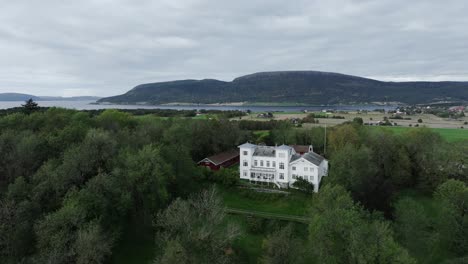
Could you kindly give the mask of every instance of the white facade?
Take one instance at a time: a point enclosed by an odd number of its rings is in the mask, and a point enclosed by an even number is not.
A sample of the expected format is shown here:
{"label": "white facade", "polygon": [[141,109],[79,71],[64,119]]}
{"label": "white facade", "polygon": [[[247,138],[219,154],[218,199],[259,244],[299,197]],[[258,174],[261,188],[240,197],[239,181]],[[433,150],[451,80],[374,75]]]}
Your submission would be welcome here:
{"label": "white facade", "polygon": [[303,154],[303,155],[296,153],[293,147],[282,145],[277,147],[269,146],[263,146],[246,143],[239,146],[240,154],[240,178],[247,180],[274,183],[280,188],[284,188],[290,186],[295,182],[297,178],[302,178],[308,181],[314,185],[314,191],[317,193],[322,177],[328,175],[328,161],[318,154],[313,152],[312,147],[309,148],[309,152]]}

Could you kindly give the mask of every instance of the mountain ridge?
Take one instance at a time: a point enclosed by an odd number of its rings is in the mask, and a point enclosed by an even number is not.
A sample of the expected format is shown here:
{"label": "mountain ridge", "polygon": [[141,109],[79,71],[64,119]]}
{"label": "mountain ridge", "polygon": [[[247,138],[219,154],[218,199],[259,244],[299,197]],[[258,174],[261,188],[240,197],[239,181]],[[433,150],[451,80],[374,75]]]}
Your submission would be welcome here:
{"label": "mountain ridge", "polygon": [[259,72],[238,77],[230,81],[224,81],[213,79],[192,80],[192,79],[140,84],[124,94],[100,99],[98,103],[149,104],[164,104],[173,103],[204,104],[229,103],[240,102],[261,103],[324,104],[347,104],[381,102],[399,102],[408,104],[427,103],[442,101],[468,102],[468,82],[454,82],[450,81],[440,82],[390,82],[339,73],[316,71],[275,71],[271,72]]}
{"label": "mountain ridge", "polygon": [[70,97],[52,96],[38,96],[29,94],[19,93],[0,93],[0,101],[24,101],[30,99],[32,99],[36,101],[71,101],[96,100],[101,99],[101,97],[93,96],[74,96]]}

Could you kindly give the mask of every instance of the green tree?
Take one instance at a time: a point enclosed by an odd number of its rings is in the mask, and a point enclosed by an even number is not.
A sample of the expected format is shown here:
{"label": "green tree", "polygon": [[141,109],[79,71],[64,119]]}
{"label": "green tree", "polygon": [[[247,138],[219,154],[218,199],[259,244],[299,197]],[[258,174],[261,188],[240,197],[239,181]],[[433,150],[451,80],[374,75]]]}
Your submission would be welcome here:
{"label": "green tree", "polygon": [[[230,257],[227,253],[229,250],[234,239],[239,236],[239,229],[231,224],[226,225],[225,220],[226,214],[221,200],[219,199],[215,190],[211,189],[203,192],[188,200],[177,199],[165,210],[159,213],[154,220],[155,228],[159,231],[156,236],[157,245],[160,246],[154,263],[164,263],[163,260],[174,256],[174,247],[180,252],[189,257],[191,263],[226,263],[230,261]],[[166,250],[172,250],[168,253]]]}
{"label": "green tree", "polygon": [[344,124],[346,125],[341,125],[336,127],[332,129],[328,135],[329,143],[328,143],[332,152],[335,152],[339,150],[345,146],[345,145],[350,144],[357,146],[359,146],[360,141],[359,134],[355,127],[353,125],[349,124]]}
{"label": "green tree", "polygon": [[363,119],[360,117],[355,117],[353,120],[353,122],[359,125],[363,125]]}
{"label": "green tree", "polygon": [[438,187],[435,193],[435,199],[441,203],[438,224],[439,235],[443,243],[449,247],[453,251],[457,253],[461,256],[468,252],[468,187],[463,182],[452,179],[447,181]]}
{"label": "green tree", "polygon": [[414,261],[403,248],[394,241],[392,232],[387,222],[383,221],[379,217],[370,214],[354,203],[350,196],[343,187],[328,185],[323,187],[318,195],[314,196],[311,212],[312,217],[309,226],[309,240],[311,247],[311,252],[319,263],[414,263]]}
{"label": "green tree", "polygon": [[262,259],[262,263],[269,264],[286,264],[290,263],[292,264],[301,263],[305,261],[304,254],[304,241],[302,241],[294,234],[292,226],[289,225],[284,228],[272,234],[267,237],[263,244],[263,249],[264,253]]}
{"label": "green tree", "polygon": [[411,252],[420,253],[419,258],[430,260],[427,258],[432,258],[433,235],[430,231],[432,227],[432,224],[422,205],[410,198],[402,198],[397,201],[395,205],[395,211],[394,215],[395,219],[395,229],[397,237],[401,244]]}
{"label": "green tree", "polygon": [[454,163],[452,148],[443,141],[439,134],[436,133],[427,128],[422,128],[420,129],[411,130],[403,135],[405,139],[405,143],[411,162],[412,172],[416,178],[417,182],[417,187],[428,193],[432,193],[436,187],[443,183],[454,170],[458,170],[457,166]]}
{"label": "green tree", "polygon": [[74,244],[74,250],[77,254],[76,259],[76,264],[97,264],[104,263],[106,257],[111,255],[112,241],[107,237],[105,235],[98,224],[94,222],[87,225],[79,230],[78,231],[76,240]]}
{"label": "green tree", "polygon": [[136,153],[127,151],[122,153],[123,165],[115,169],[113,173],[119,178],[124,187],[126,192],[130,194],[134,212],[145,220],[150,221],[151,214],[165,205],[169,198],[169,194],[167,190],[168,179],[173,177],[171,170],[162,157],[160,147],[152,145],[147,145]]}
{"label": "green tree", "polygon": [[26,99],[25,104],[22,105],[24,113],[29,114],[38,110],[39,109],[39,105],[31,98],[27,100]]}

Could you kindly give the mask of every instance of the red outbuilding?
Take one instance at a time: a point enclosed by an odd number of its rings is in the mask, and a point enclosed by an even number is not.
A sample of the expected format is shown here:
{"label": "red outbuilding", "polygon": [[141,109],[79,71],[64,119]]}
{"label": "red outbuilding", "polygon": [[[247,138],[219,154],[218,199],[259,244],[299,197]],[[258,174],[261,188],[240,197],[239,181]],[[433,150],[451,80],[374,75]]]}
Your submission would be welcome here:
{"label": "red outbuilding", "polygon": [[239,150],[235,149],[227,151],[208,157],[204,159],[199,162],[198,163],[199,166],[204,166],[211,169],[211,170],[216,171],[220,169],[221,167],[226,168],[236,164],[239,163]]}

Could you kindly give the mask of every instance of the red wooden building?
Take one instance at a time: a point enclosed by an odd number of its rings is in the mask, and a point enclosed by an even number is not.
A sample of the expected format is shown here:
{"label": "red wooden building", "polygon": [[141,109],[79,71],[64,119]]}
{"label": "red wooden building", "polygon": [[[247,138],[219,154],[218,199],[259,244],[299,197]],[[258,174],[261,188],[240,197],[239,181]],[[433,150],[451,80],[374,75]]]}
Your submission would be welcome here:
{"label": "red wooden building", "polygon": [[313,151],[313,149],[312,145],[290,145],[293,149],[294,147],[295,152],[301,155],[308,153]]}
{"label": "red wooden building", "polygon": [[211,170],[216,171],[220,169],[221,167],[226,168],[236,164],[239,163],[239,150],[235,149],[227,151],[208,157],[204,159],[199,162],[198,163],[199,166],[204,166],[211,169]]}

